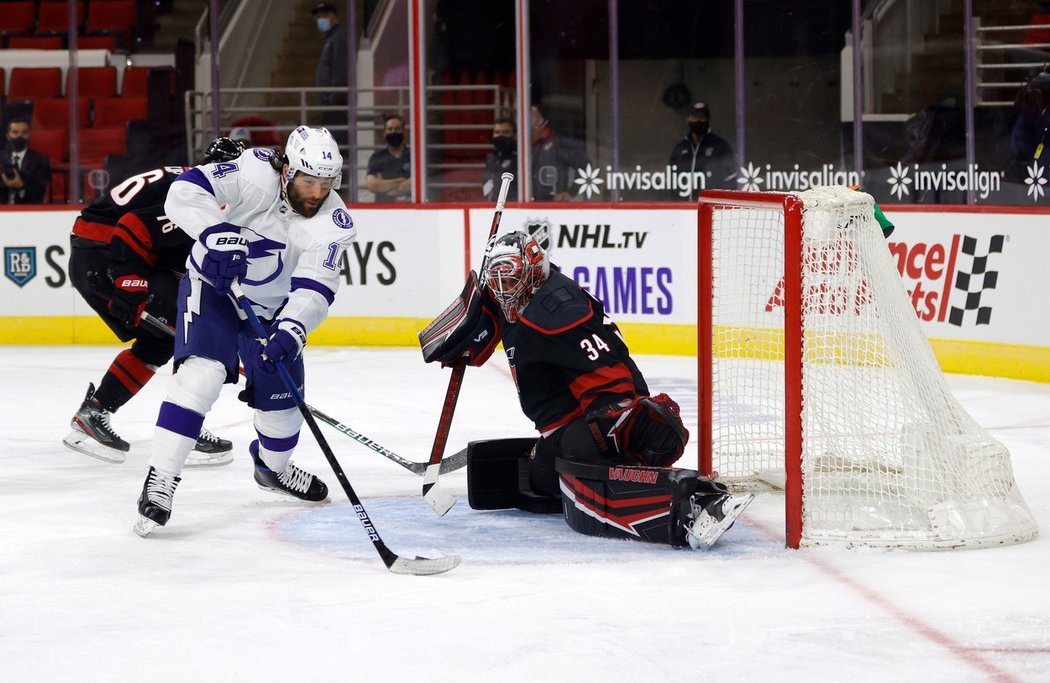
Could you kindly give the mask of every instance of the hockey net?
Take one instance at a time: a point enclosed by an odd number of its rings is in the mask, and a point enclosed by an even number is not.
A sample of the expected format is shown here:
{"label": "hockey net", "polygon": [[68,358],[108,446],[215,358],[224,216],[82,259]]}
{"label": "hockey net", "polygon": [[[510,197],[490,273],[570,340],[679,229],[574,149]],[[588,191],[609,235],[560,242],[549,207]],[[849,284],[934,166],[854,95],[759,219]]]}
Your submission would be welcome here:
{"label": "hockey net", "polygon": [[700,199],[699,292],[700,469],[737,489],[785,489],[787,542],[790,547],[827,543],[932,549],[1016,543],[1034,538],[1038,530],[1014,480],[1008,450],[981,428],[953,397],[928,344],[873,213],[873,198],[845,187],[827,187],[791,195],[725,191],[705,192]]}

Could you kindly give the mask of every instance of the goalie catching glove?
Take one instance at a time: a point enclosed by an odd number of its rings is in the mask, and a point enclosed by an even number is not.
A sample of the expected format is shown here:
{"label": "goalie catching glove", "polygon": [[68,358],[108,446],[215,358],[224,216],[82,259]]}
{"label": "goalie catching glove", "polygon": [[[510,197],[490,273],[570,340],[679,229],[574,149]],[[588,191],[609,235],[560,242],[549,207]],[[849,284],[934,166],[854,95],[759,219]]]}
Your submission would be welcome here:
{"label": "goalie catching glove", "polygon": [[129,330],[138,326],[148,298],[148,280],[141,275],[127,274],[114,277],[113,282],[113,288],[107,306],[109,313]]}
{"label": "goalie catching glove", "polygon": [[428,363],[438,361],[445,367],[454,365],[462,360],[473,366],[482,366],[492,354],[499,340],[499,322],[494,309],[494,303],[487,299],[487,295],[479,289],[476,272],[471,271],[463,290],[457,299],[437,318],[428,325],[419,335],[424,361]]}
{"label": "goalie catching glove", "polygon": [[668,467],[679,459],[690,436],[682,421],[678,404],[666,394],[662,393],[652,397],[640,397],[629,399],[588,412],[585,419],[602,453],[608,455],[616,453],[627,456],[640,465],[654,467]]}
{"label": "goalie catching glove", "polygon": [[287,363],[295,360],[301,352],[306,342],[306,334],[301,325],[293,321],[285,319],[277,321],[263,347],[262,354],[255,360],[255,367],[263,372],[271,374],[276,372],[276,362],[280,361]]}

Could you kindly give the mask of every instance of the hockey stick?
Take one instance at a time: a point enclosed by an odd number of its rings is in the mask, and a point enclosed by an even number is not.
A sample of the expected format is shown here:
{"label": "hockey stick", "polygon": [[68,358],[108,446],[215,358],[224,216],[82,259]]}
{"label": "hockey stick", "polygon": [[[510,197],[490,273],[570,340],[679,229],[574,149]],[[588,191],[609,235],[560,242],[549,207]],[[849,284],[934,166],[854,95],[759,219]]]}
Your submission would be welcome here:
{"label": "hockey stick", "polygon": [[[306,403],[307,409],[318,419],[386,458],[417,475],[423,476],[428,463],[411,461],[391,451],[364,435]],[[140,316],[141,322],[155,331],[170,336],[174,336],[174,329],[158,318],[145,311]],[[442,460],[441,467],[442,474],[460,469],[466,465],[466,448]],[[244,375],[244,370],[240,367],[240,373]]]}
{"label": "hockey stick", "polygon": [[[422,488],[423,497],[439,516],[443,516],[455,503],[456,499],[437,485],[443,455],[464,376],[466,363],[463,359],[454,364],[452,370],[432,448],[425,472]],[[509,189],[514,177],[510,172],[503,174],[488,238],[490,241],[498,229]],[[483,258],[479,278],[483,276],[487,255]]]}
{"label": "hockey stick", "polygon": [[[273,361],[278,373],[294,400],[352,505],[355,513],[387,568],[396,574],[430,575],[444,573],[460,565],[461,559],[459,555],[450,555],[438,558],[429,558],[417,557],[413,559],[401,557],[389,549],[383,541],[337,460],[312,414],[307,408],[301,392],[282,361]],[[237,304],[245,314],[255,334],[262,340],[266,339],[265,331],[239,284],[236,280],[230,285]]]}

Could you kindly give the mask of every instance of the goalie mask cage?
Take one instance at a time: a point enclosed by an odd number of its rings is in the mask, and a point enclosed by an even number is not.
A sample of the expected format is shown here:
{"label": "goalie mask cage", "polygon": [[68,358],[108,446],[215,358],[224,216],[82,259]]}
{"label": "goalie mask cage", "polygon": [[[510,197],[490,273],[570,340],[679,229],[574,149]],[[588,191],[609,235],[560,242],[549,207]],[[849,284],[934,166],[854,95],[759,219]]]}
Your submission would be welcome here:
{"label": "goalie mask cage", "polygon": [[717,472],[721,481],[738,490],[785,489],[787,545],[843,544],[928,549],[997,545],[1027,541],[1038,531],[1014,480],[1008,450],[979,426],[951,395],[873,214],[873,198],[845,187],[825,187],[794,194],[717,191],[702,192],[699,207],[699,466],[703,473]]}

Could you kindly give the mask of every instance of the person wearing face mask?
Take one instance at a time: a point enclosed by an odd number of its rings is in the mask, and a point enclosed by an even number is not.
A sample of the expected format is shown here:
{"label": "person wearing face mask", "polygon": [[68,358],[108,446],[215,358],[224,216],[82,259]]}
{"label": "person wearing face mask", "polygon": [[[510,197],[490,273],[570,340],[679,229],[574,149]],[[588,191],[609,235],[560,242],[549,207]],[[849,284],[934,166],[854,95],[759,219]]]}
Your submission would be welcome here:
{"label": "person wearing face mask", "polygon": [[[677,172],[703,173],[703,185],[696,183],[689,200],[695,201],[700,190],[713,188],[722,189],[735,189],[737,171],[731,146],[725,139],[711,132],[711,117],[708,105],[703,102],[696,102],[690,107],[686,121],[688,129],[684,138],[677,143],[673,149],[669,163],[673,167],[677,167]],[[684,199],[675,191],[674,198],[680,200]]]}
{"label": "person wearing face mask", "polygon": [[554,131],[544,109],[539,105],[533,104],[530,109],[532,153],[532,200],[537,201],[572,201],[581,189],[581,185],[575,182],[575,176],[591,163],[580,141],[558,133]]}
{"label": "person wearing face mask", "polygon": [[[518,168],[517,141],[515,135],[515,127],[513,121],[509,118],[504,117],[496,119],[494,123],[492,136],[493,150],[487,156],[482,188],[486,200],[495,202],[499,187],[501,175],[506,172],[512,172],[517,178]],[[511,182],[507,199],[511,201],[517,201],[518,197],[517,183],[516,179]]]}
{"label": "person wearing face mask", "polygon": [[325,107],[341,107],[322,112],[322,123],[332,131],[333,138],[341,145],[345,146],[349,139],[346,131],[347,119],[345,108],[347,101],[347,33],[340,26],[336,8],[332,3],[324,2],[317,5],[311,12],[315,18],[318,31],[324,35],[325,40],[315,73],[315,86],[321,88],[329,88],[331,92],[323,92],[318,95],[318,104]]}
{"label": "person wearing face mask", "polygon": [[367,167],[366,184],[367,189],[375,194],[375,200],[378,204],[400,201],[410,201],[412,188],[411,179],[411,157],[409,148],[405,144],[404,121],[399,115],[389,115],[384,118],[384,137],[385,147],[374,152],[369,159]]}
{"label": "person wearing face mask", "polygon": [[0,154],[0,204],[37,204],[44,203],[45,193],[51,178],[51,163],[48,156],[29,147],[31,131],[29,120],[16,118],[10,121],[7,128],[5,143]]}

